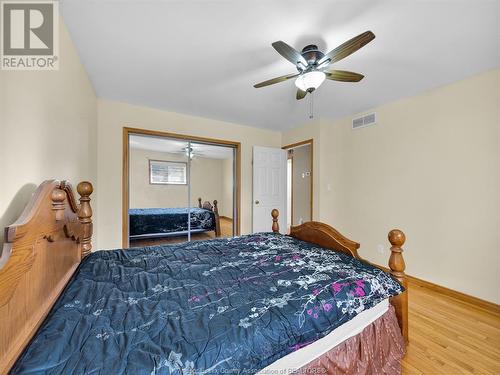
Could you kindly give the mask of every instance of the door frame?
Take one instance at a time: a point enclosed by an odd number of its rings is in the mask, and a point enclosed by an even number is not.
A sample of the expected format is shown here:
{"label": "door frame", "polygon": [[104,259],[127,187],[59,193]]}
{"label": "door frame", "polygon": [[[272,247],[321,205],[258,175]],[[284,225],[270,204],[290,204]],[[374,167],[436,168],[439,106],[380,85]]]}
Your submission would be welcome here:
{"label": "door frame", "polygon": [[240,142],[204,137],[153,130],[128,127],[123,127],[122,178],[122,248],[129,248],[128,224],[129,220],[128,214],[129,205],[129,135],[145,135],[163,137],[183,140],[187,141],[200,142],[223,146],[229,146],[235,148],[235,158],[234,162],[235,168],[235,176],[233,176],[236,186],[236,202],[232,202],[236,209],[236,218],[233,218],[235,231],[234,235],[240,235],[241,229],[241,221],[240,217],[241,209],[241,144]]}
{"label": "door frame", "polygon": [[[310,204],[311,220],[313,220],[314,206],[313,204],[314,200],[314,139],[310,138],[312,139],[307,139],[302,141],[287,145],[282,147],[282,149],[287,150],[295,148],[301,146],[310,145],[311,149],[310,172],[311,173],[310,178],[311,193],[310,194]],[[293,205],[293,175],[292,176],[292,186],[291,190],[292,194],[292,223],[293,221],[293,214],[294,210]],[[292,160],[292,169],[294,164]]]}

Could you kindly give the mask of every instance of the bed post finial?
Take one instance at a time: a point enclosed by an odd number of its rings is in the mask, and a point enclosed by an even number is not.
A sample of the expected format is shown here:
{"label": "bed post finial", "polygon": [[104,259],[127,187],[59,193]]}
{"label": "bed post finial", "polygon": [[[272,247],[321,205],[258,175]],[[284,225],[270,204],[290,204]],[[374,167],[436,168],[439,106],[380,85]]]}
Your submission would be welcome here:
{"label": "bed post finial", "polygon": [[83,181],[78,184],[77,189],[80,196],[80,206],[78,212],[78,217],[81,224],[83,228],[83,232],[81,237],[82,253],[82,258],[86,256],[91,252],[92,248],[91,237],[92,239],[92,209],[90,203],[90,196],[93,191],[93,187],[91,183],[87,181]]}
{"label": "bed post finial", "polygon": [[198,199],[198,207],[201,208],[202,208],[202,199],[200,196]]}
{"label": "bed post finial", "polygon": [[58,188],[54,188],[51,194],[52,204],[52,210],[56,212],[55,213],[56,221],[60,221],[64,218],[64,214],[66,194],[63,190]]}
{"label": "bed post finial", "polygon": [[272,219],[273,217],[272,231],[275,233],[279,233],[279,225],[278,220],[279,214],[279,210],[275,209],[273,209],[271,213]]}
{"label": "bed post finial", "polygon": [[389,232],[388,237],[391,244],[391,253],[389,261],[389,266],[391,270],[391,274],[403,285],[406,290],[405,292],[392,298],[391,301],[396,310],[396,314],[404,339],[408,344],[408,295],[407,278],[404,271],[406,267],[404,259],[402,255],[403,251],[402,247],[406,240],[406,235],[400,230],[394,229]]}
{"label": "bed post finial", "polygon": [[401,282],[406,277],[404,272],[406,267],[404,259],[402,254],[403,250],[402,247],[406,240],[405,234],[401,230],[393,229],[388,233],[388,238],[392,246],[391,249],[391,255],[389,261],[389,266],[391,270],[391,274],[395,277]]}

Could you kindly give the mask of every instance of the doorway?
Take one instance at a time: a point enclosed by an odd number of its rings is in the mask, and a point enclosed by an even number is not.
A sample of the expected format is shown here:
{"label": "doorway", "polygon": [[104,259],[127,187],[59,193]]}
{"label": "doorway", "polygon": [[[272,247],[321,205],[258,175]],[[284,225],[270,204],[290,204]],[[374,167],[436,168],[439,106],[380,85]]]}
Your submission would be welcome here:
{"label": "doorway", "polygon": [[296,226],[308,221],[311,221],[313,216],[313,139],[303,141],[282,147],[287,151],[287,213],[287,226],[288,230],[292,226]]}
{"label": "doorway", "polygon": [[270,230],[270,215],[273,209],[278,209],[279,213],[278,221],[280,232],[286,233],[286,223],[287,211],[286,198],[287,176],[286,171],[287,161],[286,157],[287,151],[280,148],[276,148],[257,146],[253,146],[253,197],[252,220],[252,233],[267,232]]}
{"label": "doorway", "polygon": [[228,141],[130,128],[124,128],[123,139],[123,226],[122,241],[124,247],[138,247],[208,239],[220,237],[231,237],[240,233],[239,221],[240,191],[240,143]]}

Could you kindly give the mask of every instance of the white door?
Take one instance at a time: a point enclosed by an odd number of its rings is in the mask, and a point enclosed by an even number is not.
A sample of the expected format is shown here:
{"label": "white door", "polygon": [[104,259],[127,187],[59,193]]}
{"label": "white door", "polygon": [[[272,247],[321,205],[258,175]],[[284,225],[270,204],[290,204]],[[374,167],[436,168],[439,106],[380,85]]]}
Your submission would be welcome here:
{"label": "white door", "polygon": [[287,153],[284,149],[255,146],[253,148],[253,232],[268,232],[272,230],[272,222],[271,211],[275,208],[279,210],[279,224],[281,233],[286,233],[286,222],[287,214],[286,210],[287,174]]}

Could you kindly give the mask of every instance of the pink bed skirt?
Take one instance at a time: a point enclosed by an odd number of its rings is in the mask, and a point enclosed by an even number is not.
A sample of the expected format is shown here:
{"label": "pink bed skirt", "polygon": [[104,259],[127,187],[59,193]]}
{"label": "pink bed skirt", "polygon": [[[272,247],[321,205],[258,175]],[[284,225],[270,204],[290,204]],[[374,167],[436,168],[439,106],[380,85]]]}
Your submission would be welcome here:
{"label": "pink bed skirt", "polygon": [[400,362],[405,353],[405,343],[399,327],[393,306],[391,304],[387,312],[367,327],[359,334],[348,339],[295,372],[296,375],[315,374],[401,374],[401,367]]}

